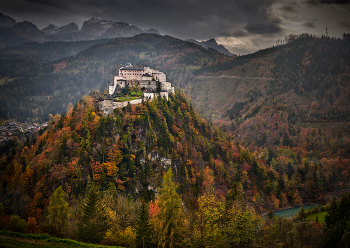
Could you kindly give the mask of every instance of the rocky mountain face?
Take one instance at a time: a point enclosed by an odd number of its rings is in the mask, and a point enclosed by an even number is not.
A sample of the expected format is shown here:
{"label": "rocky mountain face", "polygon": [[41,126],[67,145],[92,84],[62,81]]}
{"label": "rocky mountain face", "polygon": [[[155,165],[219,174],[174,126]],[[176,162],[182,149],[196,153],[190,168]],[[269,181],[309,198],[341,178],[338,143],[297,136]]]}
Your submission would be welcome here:
{"label": "rocky mountain face", "polygon": [[51,24],[40,31],[44,34],[44,35],[53,39],[57,36],[64,35],[75,32],[79,31],[78,25],[73,22],[69,24],[61,27],[58,27],[52,24]]}
{"label": "rocky mountain face", "polygon": [[12,27],[8,26],[0,26],[0,48],[10,46],[12,46],[24,44],[30,42],[43,42],[48,41],[50,40],[46,37],[44,35],[33,23],[26,21],[22,21],[24,22],[19,22],[14,24]]}
{"label": "rocky mountain face", "polygon": [[80,31],[78,27],[75,23],[71,23],[65,26],[57,27],[52,24],[41,30],[46,37],[53,41],[78,41],[87,40],[104,39],[108,39],[120,37],[131,37],[136,35],[140,33],[152,33],[159,34],[158,30],[152,29],[143,30],[133,25],[123,22],[117,22],[101,19],[103,18],[91,18],[83,23],[82,29],[81,27]]}
{"label": "rocky mountain face", "polygon": [[224,46],[218,44],[214,38],[208,40],[206,41],[202,41],[202,42],[192,39],[188,39],[184,41],[186,41],[199,45],[207,49],[210,48],[214,49],[224,54],[229,56],[233,56],[235,54],[230,53]]}
{"label": "rocky mountain face", "polygon": [[27,21],[22,21],[24,22],[19,22],[15,24],[12,28],[19,33],[25,36],[27,36],[31,38],[36,41],[41,42],[49,41],[44,35],[36,26],[36,25],[32,23]]}
{"label": "rocky mountain face", "polygon": [[18,23],[13,19],[0,13],[0,48],[3,47],[18,45],[33,41],[35,42],[58,41],[68,42],[75,41],[82,41],[100,39],[108,39],[120,37],[131,37],[141,33],[147,33],[160,34],[156,29],[149,29],[143,30],[133,25],[127,23],[111,21],[100,18],[92,18],[84,22],[80,31],[78,25],[73,22],[69,24],[59,27],[51,24],[41,30],[38,29],[33,23],[26,21]]}
{"label": "rocky mountain face", "polygon": [[0,26],[6,26],[11,27],[15,25],[16,24],[16,20],[6,15],[6,16],[1,13],[0,14]]}

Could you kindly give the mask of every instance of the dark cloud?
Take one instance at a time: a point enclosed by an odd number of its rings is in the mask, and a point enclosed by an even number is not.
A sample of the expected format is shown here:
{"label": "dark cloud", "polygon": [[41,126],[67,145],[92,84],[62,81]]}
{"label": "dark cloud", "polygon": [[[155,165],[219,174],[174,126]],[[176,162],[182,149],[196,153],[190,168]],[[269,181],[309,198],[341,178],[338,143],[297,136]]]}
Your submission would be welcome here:
{"label": "dark cloud", "polygon": [[305,3],[309,5],[314,6],[321,4],[326,4],[343,5],[350,4],[350,0],[306,0]]}
{"label": "dark cloud", "polygon": [[339,22],[338,24],[339,26],[348,30],[350,30],[350,22]]}
{"label": "dark cloud", "polygon": [[341,4],[339,5],[345,4],[349,4],[350,2],[350,0],[319,0],[320,3],[325,4]]}
{"label": "dark cloud", "polygon": [[302,25],[305,27],[310,28],[315,28],[316,26],[316,24],[312,22],[306,22]]}
{"label": "dark cloud", "polygon": [[221,0],[214,1],[210,0],[130,0],[126,1],[108,0],[73,0],[13,0],[11,1],[1,1],[0,8],[3,13],[18,19],[24,18],[36,24],[42,28],[52,23],[56,25],[64,25],[70,22],[74,21],[81,26],[82,22],[93,17],[101,17],[108,20],[121,21],[131,23],[142,28],[155,28],[164,33],[182,38],[192,37],[198,39],[203,39],[220,35],[229,35],[235,33],[241,35],[250,34],[264,34],[280,32],[283,29],[278,21],[278,17],[272,12],[272,5],[278,0],[237,0],[233,1]]}
{"label": "dark cloud", "polygon": [[289,6],[291,5],[287,6],[284,6],[280,8],[280,10],[291,13],[294,13],[298,11],[293,7],[295,6]]}
{"label": "dark cloud", "polygon": [[245,28],[249,33],[256,34],[272,34],[281,32],[283,29],[280,25],[280,20],[278,19],[274,19],[276,20],[269,22],[271,23],[248,23]]}
{"label": "dark cloud", "polygon": [[248,32],[245,31],[241,29],[234,31],[231,36],[236,37],[245,37],[249,35]]}

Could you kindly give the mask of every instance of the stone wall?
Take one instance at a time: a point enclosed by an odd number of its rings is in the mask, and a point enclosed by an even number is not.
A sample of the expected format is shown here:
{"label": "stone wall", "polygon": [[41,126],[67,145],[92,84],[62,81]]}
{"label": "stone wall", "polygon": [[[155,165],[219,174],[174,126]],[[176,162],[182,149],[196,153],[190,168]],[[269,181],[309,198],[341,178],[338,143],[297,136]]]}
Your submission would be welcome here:
{"label": "stone wall", "polygon": [[129,102],[132,105],[134,105],[142,103],[142,99],[136,99],[134,100],[122,102],[113,102],[113,109],[118,108],[122,108],[127,106]]}

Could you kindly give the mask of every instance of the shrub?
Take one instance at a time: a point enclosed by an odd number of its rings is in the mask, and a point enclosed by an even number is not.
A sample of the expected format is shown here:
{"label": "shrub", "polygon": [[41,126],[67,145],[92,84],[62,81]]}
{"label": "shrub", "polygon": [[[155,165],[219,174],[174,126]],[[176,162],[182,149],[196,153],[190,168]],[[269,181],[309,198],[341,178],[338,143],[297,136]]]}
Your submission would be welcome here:
{"label": "shrub", "polygon": [[320,211],[327,211],[327,205],[322,205],[320,209]]}
{"label": "shrub", "polygon": [[22,219],[17,215],[11,215],[10,220],[10,229],[15,232],[20,232],[24,233],[26,231],[27,225],[26,221],[23,219]]}
{"label": "shrub", "polygon": [[318,206],[319,205],[315,205],[311,210],[311,214],[320,212],[320,210]]}
{"label": "shrub", "polygon": [[28,226],[27,231],[30,233],[34,233],[32,234],[38,233],[39,228],[35,218],[33,217],[29,217],[27,224]]}

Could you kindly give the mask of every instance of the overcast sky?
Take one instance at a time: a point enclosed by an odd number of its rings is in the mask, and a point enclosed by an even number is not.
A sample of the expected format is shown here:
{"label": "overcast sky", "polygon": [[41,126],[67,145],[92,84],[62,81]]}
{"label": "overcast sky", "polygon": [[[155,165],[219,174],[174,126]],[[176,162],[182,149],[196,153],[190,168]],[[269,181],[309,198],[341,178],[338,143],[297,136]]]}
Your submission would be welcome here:
{"label": "overcast sky", "polygon": [[35,23],[40,30],[50,24],[61,26],[74,21],[81,28],[84,21],[93,17],[99,17],[109,20],[127,22],[144,29],[149,28],[155,28],[162,34],[166,34],[183,39],[189,38],[203,40],[214,38],[221,44],[227,47],[232,53],[239,54],[250,53],[276,44],[276,39],[281,39],[288,34],[311,33],[320,36],[324,34],[327,25],[329,36],[341,37],[343,33],[350,33],[350,0],[225,0],[122,0],[16,0],[1,0],[0,5],[0,13],[15,18],[17,22],[26,20]]}

